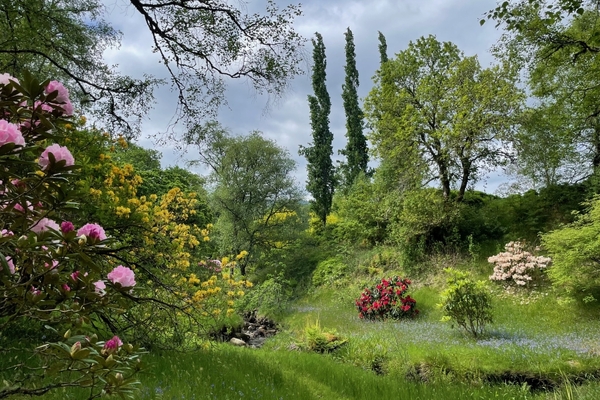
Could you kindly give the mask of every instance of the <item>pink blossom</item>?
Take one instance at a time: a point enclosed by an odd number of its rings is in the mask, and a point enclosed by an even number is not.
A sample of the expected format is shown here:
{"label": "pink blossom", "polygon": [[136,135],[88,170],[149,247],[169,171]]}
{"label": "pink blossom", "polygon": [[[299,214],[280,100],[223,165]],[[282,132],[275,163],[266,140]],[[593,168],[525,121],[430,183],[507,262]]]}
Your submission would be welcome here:
{"label": "pink blossom", "polygon": [[63,84],[57,81],[50,81],[45,90],[46,94],[48,95],[54,92],[57,92],[57,96],[51,103],[55,103],[61,107],[65,115],[72,115],[73,111],[73,107],[71,102],[69,98],[69,94],[68,89],[65,88]]}
{"label": "pink blossom", "polygon": [[66,234],[70,232],[75,230],[73,223],[69,221],[63,221],[60,226],[60,228],[63,234]]}
{"label": "pink blossom", "polygon": [[71,289],[68,284],[67,285],[66,283],[62,285],[62,287],[65,292],[69,292]]}
{"label": "pink blossom", "polygon": [[33,286],[32,285],[31,289],[30,289],[33,296],[37,296],[37,295],[41,294],[41,290],[40,290],[37,288]]}
{"label": "pink blossom", "polygon": [[39,159],[39,164],[43,170],[47,170],[50,166],[50,160],[49,156],[50,152],[54,156],[55,162],[65,161],[65,166],[72,166],[74,163],[74,158],[70,152],[67,147],[56,144],[52,144],[45,149],[42,153]]}
{"label": "pink blossom", "polygon": [[13,82],[19,83],[19,80],[13,77],[10,74],[6,73],[2,73],[4,74],[0,74],[0,85],[6,85],[10,83],[10,81],[15,81]]}
{"label": "pink blossom", "polygon": [[46,218],[42,218],[36,223],[31,227],[31,230],[36,233],[40,233],[48,231],[49,229],[53,229],[54,230],[59,231],[60,229],[59,225],[54,221],[50,219]]}
{"label": "pink blossom", "polygon": [[0,120],[0,146],[10,143],[14,143],[15,145],[24,146],[25,142],[24,138],[17,125],[8,122],[4,120]]}
{"label": "pink blossom", "polygon": [[[15,204],[14,209],[17,211],[24,213],[25,211],[24,207],[20,204],[16,203],[18,204]],[[33,207],[29,201],[26,201],[26,206],[29,211],[33,211]]]}
{"label": "pink blossom", "polygon": [[92,223],[88,223],[82,227],[77,231],[77,236],[85,235],[85,236],[91,238],[89,239],[95,240],[102,241],[106,239],[107,237],[104,230],[100,225]]}
{"label": "pink blossom", "polygon": [[50,268],[52,270],[56,268],[58,266],[59,262],[56,260],[52,260],[51,265],[48,263],[44,263],[44,265],[46,268]]}
{"label": "pink blossom", "polygon": [[80,272],[78,271],[74,271],[76,272],[73,272],[70,276],[72,280],[76,282],[78,279]]}
{"label": "pink blossom", "polygon": [[36,109],[41,106],[41,110],[44,111],[51,113],[54,109],[53,107],[47,104],[40,101],[36,101],[34,104],[34,109]]}
{"label": "pink blossom", "polygon": [[119,265],[108,274],[107,277],[114,285],[118,283],[123,287],[132,287],[136,285],[134,272],[130,268]]}
{"label": "pink blossom", "polygon": [[[13,274],[15,273],[15,267],[13,262],[12,257],[8,256],[5,257],[6,261],[6,262],[9,268],[10,273]],[[0,263],[0,272],[2,269],[2,267]]]}
{"label": "pink blossom", "polygon": [[7,237],[14,236],[14,233],[11,231],[6,229],[2,229],[4,230],[0,231],[0,237]]}
{"label": "pink blossom", "polygon": [[113,353],[118,350],[119,347],[123,345],[123,343],[121,340],[118,336],[114,336],[113,338],[105,342],[105,344],[103,348],[104,351],[110,354]]}
{"label": "pink blossom", "polygon": [[105,283],[101,280],[100,280],[93,283],[95,287],[95,292],[100,294],[104,294],[106,287]]}

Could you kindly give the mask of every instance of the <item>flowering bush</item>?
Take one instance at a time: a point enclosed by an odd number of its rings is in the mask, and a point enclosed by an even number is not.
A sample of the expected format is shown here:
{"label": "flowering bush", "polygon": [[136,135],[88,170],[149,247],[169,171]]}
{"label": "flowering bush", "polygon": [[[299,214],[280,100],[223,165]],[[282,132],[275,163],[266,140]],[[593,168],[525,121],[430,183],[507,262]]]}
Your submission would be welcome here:
{"label": "flowering bush", "polygon": [[[114,285],[105,285],[103,279],[110,279],[106,273],[115,266],[106,256],[110,243],[98,243],[84,240],[76,234],[74,224],[66,218],[78,214],[75,160],[67,147],[52,143],[62,139],[72,111],[67,89],[57,82],[40,82],[28,75],[20,81],[5,74],[0,76],[0,330],[0,361],[22,358],[3,367],[0,371],[4,384],[0,390],[0,398],[16,395],[41,395],[55,388],[78,386],[87,389],[91,399],[103,393],[126,395],[136,388],[137,382],[134,375],[139,368],[139,349],[114,338],[106,342],[98,341],[98,335],[106,335],[107,329],[96,330],[105,314],[122,315],[132,304],[133,295],[120,290]],[[31,328],[34,332],[28,340],[20,340],[18,331]],[[132,270],[128,277],[130,282],[134,275]]]}
{"label": "flowering bush", "polygon": [[494,272],[489,278],[490,280],[503,281],[509,284],[513,283],[519,286],[528,286],[530,282],[534,282],[540,278],[543,271],[547,268],[551,261],[550,257],[536,256],[525,250],[524,244],[517,241],[515,242],[511,241],[505,245],[505,251],[488,258],[488,262],[494,264]]}
{"label": "flowering bush", "polygon": [[398,319],[415,316],[420,312],[416,308],[416,301],[408,295],[404,296],[412,281],[397,276],[389,279],[383,278],[381,282],[374,287],[365,289],[355,303],[359,313],[359,317],[372,320],[389,318]]}

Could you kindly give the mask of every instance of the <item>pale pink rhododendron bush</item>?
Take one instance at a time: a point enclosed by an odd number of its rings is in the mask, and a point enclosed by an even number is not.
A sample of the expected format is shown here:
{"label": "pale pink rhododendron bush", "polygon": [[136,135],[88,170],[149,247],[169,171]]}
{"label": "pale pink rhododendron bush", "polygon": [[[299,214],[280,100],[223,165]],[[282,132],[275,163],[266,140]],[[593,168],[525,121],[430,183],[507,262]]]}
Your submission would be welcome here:
{"label": "pale pink rhododendron bush", "polygon": [[[108,237],[103,227],[93,221],[78,227],[68,218],[77,214],[78,207],[76,190],[77,164],[69,148],[57,143],[63,139],[73,110],[68,91],[59,81],[40,82],[29,75],[19,80],[2,73],[0,81],[0,359],[6,360],[14,354],[26,354],[29,361],[0,366],[3,382],[0,399],[21,394],[40,395],[59,387],[84,387],[91,398],[103,394],[127,394],[138,388],[135,374],[139,368],[139,348],[100,328],[99,311],[116,315],[127,309],[135,295],[135,272],[131,268],[116,264],[104,255],[116,239]],[[5,342],[12,332],[28,324],[45,331],[34,334],[32,341]]]}
{"label": "pale pink rhododendron bush", "polygon": [[501,281],[523,287],[529,286],[539,280],[543,271],[545,271],[551,262],[550,257],[537,256],[525,249],[525,245],[521,242],[517,241],[511,241],[505,245],[505,251],[488,258],[488,262],[494,264],[494,273],[490,276],[490,280]]}

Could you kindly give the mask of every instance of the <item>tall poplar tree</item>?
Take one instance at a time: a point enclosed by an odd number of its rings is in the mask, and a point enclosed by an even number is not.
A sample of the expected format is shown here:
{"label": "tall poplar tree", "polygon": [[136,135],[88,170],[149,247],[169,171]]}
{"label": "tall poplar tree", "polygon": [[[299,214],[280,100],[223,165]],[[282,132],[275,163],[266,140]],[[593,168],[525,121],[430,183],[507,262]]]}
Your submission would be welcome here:
{"label": "tall poplar tree", "polygon": [[352,32],[349,27],[345,35],[346,42],[345,51],[346,55],[345,78],[345,82],[342,87],[342,96],[344,108],[346,116],[346,131],[347,143],[346,148],[340,152],[346,156],[346,163],[343,165],[344,181],[346,187],[351,186],[361,172],[367,174],[368,156],[368,151],[366,139],[363,133],[363,113],[359,105],[358,98],[357,89],[359,85],[359,75],[356,66],[354,39]]}
{"label": "tall poplar tree", "polygon": [[380,57],[380,64],[383,64],[388,61],[387,50],[387,44],[386,39],[382,32],[380,30],[378,33],[379,44],[378,49],[379,47]]}
{"label": "tall poplar tree", "polygon": [[312,39],[313,47],[313,54],[312,83],[314,94],[308,96],[313,141],[309,147],[301,147],[299,153],[307,158],[308,178],[307,189],[312,196],[311,207],[325,227],[326,223],[326,218],[331,209],[335,183],[334,169],[331,157],[333,152],[332,144],[333,136],[329,128],[329,117],[331,106],[331,101],[326,86],[326,63],[325,48],[321,34],[315,33],[316,39]]}

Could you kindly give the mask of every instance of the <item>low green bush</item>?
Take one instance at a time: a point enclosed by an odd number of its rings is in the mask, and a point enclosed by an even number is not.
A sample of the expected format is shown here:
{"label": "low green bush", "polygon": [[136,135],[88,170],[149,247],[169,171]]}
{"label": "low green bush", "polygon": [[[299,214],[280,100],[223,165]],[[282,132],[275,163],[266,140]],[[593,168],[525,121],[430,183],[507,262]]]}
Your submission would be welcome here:
{"label": "low green bush", "polygon": [[318,353],[330,353],[338,349],[342,346],[347,343],[347,339],[345,339],[338,334],[336,330],[332,329],[326,329],[321,327],[319,320],[318,320],[313,324],[308,323],[303,330],[303,339],[299,346],[302,349]]}
{"label": "low green bush", "polygon": [[492,314],[491,297],[487,290],[483,281],[473,281],[467,272],[459,271],[452,268],[446,268],[445,271],[449,276],[447,280],[447,288],[442,294],[442,301],[440,306],[443,310],[444,314],[443,320],[453,322],[470,334],[474,337],[480,336],[484,331],[485,325],[492,322]]}

